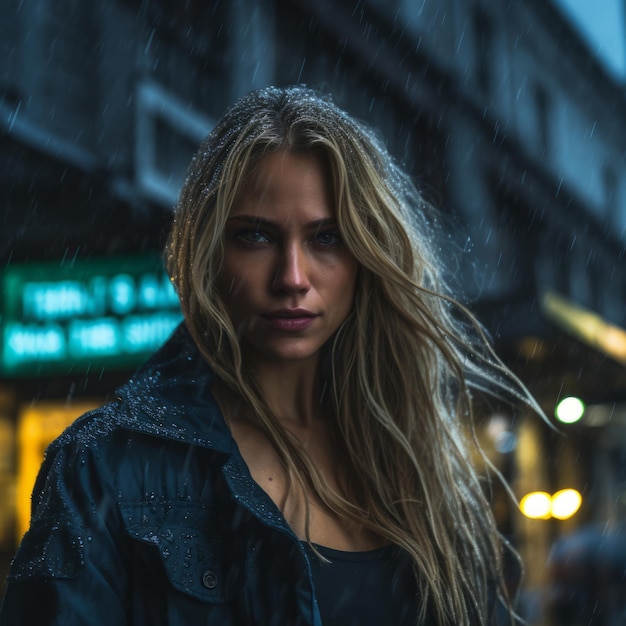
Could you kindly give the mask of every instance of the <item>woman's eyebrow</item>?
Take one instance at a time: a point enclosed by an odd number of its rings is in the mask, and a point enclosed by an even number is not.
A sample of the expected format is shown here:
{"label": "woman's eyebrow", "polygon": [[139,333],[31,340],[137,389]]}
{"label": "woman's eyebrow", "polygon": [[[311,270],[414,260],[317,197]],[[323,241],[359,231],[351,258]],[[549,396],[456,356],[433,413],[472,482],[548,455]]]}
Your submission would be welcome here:
{"label": "woman's eyebrow", "polygon": [[[235,221],[239,221],[252,224],[256,226],[263,226],[271,228],[280,228],[280,223],[269,219],[251,215],[235,215],[228,218],[228,222]],[[327,218],[323,218],[309,222],[304,225],[306,229],[318,229],[323,227],[337,224],[336,217],[329,217]]]}

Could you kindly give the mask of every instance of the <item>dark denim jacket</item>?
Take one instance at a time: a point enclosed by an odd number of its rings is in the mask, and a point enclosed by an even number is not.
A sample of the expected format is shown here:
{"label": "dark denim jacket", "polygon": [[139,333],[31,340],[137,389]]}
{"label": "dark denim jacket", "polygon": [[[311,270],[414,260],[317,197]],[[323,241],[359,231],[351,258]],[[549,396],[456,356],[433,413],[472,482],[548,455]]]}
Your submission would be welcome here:
{"label": "dark denim jacket", "polygon": [[114,401],[80,418],[49,447],[34,490],[31,527],[22,542],[11,569],[0,617],[0,626],[94,625],[175,626],[287,625],[321,626],[306,554],[276,506],[250,476],[210,392],[211,373],[182,325],[169,341],[118,393]]}

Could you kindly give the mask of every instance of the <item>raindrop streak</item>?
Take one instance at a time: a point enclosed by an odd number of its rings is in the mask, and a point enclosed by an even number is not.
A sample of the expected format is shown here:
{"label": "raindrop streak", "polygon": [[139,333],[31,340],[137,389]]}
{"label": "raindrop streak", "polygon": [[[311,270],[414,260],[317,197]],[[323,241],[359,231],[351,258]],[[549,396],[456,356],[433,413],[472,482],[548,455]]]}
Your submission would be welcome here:
{"label": "raindrop streak", "polygon": [[301,81],[302,74],[305,66],[306,61],[306,57],[304,57],[301,64],[296,83],[300,83]]}

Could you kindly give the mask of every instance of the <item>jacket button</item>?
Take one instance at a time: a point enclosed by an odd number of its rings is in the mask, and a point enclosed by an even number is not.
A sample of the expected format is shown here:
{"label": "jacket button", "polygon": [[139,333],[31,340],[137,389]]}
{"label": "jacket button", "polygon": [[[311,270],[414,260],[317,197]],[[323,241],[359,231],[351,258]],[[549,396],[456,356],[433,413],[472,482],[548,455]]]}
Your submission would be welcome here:
{"label": "jacket button", "polygon": [[202,584],[208,589],[214,589],[217,585],[217,575],[212,570],[206,570],[202,575]]}

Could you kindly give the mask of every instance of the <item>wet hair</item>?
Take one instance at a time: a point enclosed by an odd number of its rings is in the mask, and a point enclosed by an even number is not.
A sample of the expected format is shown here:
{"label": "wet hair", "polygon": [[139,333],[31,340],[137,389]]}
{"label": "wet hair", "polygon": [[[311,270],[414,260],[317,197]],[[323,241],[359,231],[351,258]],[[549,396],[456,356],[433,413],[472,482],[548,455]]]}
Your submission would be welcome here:
{"label": "wet hair", "polygon": [[[219,379],[253,411],[287,470],[291,481],[316,494],[327,507],[358,527],[367,528],[404,549],[412,559],[423,612],[431,610],[438,624],[487,623],[493,593],[505,598],[502,570],[503,545],[470,455],[478,446],[472,425],[471,388],[486,389],[506,397],[517,396],[533,404],[520,382],[498,361],[472,315],[449,295],[442,279],[443,264],[437,253],[436,217],[376,134],[317,92],[299,87],[260,89],[240,99],[224,115],[193,157],[180,197],[166,250],[169,273],[176,287],[190,334]],[[353,310],[325,347],[319,370],[319,382],[341,464],[341,494],[329,488],[302,447],[271,413],[242,357],[239,341],[216,286],[222,263],[224,225],[242,187],[263,156],[281,150],[316,154],[328,169],[340,236],[359,264]]]}

